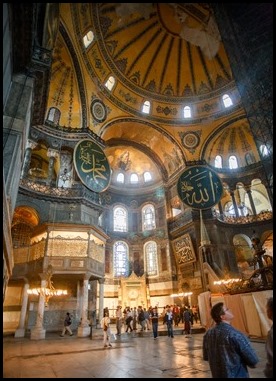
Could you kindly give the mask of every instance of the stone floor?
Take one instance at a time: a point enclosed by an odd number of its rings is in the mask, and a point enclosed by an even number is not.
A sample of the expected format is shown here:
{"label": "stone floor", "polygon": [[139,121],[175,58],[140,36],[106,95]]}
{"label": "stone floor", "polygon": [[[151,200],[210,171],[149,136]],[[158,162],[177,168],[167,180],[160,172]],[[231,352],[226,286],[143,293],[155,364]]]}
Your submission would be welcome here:
{"label": "stone floor", "polygon": [[[176,329],[174,338],[167,337],[165,329],[161,326],[159,336],[155,341],[152,336],[152,332],[124,333],[118,338],[112,337],[112,348],[103,348],[102,329],[93,329],[91,338],[80,338],[76,335],[72,336],[59,337],[59,333],[47,333],[45,340],[30,340],[30,338],[15,338],[11,336],[3,337],[3,378],[211,378],[208,362],[202,361],[202,345],[203,331],[201,327],[195,327],[190,338],[184,336],[181,329]],[[256,350],[260,360],[256,368],[249,370],[251,378],[264,378],[263,371],[265,363],[265,347],[264,340],[252,339],[252,345]],[[116,332],[113,326],[112,331]]]}

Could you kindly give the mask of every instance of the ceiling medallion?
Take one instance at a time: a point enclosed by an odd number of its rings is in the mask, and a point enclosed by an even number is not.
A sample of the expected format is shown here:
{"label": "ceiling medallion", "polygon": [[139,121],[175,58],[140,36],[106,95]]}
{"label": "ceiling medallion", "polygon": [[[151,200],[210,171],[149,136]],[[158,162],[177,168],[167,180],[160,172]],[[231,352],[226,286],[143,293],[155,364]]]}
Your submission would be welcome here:
{"label": "ceiling medallion", "polygon": [[92,101],[91,106],[91,113],[93,117],[97,122],[101,122],[105,121],[107,114],[106,108],[104,104],[101,100],[97,99],[96,99]]}
{"label": "ceiling medallion", "polygon": [[200,141],[199,136],[195,133],[188,132],[188,133],[183,134],[182,139],[183,146],[187,149],[194,149],[198,146]]}

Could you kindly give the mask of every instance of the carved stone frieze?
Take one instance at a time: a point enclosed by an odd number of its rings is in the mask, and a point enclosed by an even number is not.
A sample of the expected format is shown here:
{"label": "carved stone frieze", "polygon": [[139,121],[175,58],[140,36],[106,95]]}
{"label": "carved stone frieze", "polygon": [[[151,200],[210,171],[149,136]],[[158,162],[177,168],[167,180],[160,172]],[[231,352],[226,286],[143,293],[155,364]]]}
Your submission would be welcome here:
{"label": "carved stone frieze", "polygon": [[90,248],[89,255],[91,258],[96,260],[102,263],[104,263],[105,255],[104,247],[99,245],[92,241],[90,244]]}
{"label": "carved stone frieze", "polygon": [[49,241],[48,248],[48,255],[51,256],[63,256],[82,257],[86,257],[87,255],[87,251],[88,243],[87,241],[73,240],[56,239],[54,240]]}
{"label": "carved stone frieze", "polygon": [[43,257],[45,252],[45,245],[46,241],[44,240],[35,244],[30,247],[30,260],[36,260]]}

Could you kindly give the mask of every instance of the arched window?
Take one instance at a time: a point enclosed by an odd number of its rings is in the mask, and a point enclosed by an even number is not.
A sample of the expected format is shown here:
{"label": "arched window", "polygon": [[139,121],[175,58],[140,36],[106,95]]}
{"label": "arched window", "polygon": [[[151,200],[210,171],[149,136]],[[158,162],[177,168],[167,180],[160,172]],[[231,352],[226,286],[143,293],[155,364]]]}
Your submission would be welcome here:
{"label": "arched window", "polygon": [[224,104],[224,107],[227,108],[233,105],[233,103],[229,95],[228,94],[224,94],[226,95],[223,95],[222,99]]}
{"label": "arched window", "polygon": [[184,118],[191,118],[191,110],[190,106],[185,106],[184,109],[184,114],[183,112]]}
{"label": "arched window", "polygon": [[249,152],[245,154],[245,160],[247,165],[248,165],[252,164],[256,162],[254,155],[252,152]]}
{"label": "arched window", "polygon": [[121,207],[116,207],[114,208],[113,219],[114,227],[114,231],[126,232],[128,231],[127,222],[128,224],[127,217],[127,211],[125,208]]}
{"label": "arched window", "polygon": [[94,38],[94,34],[91,30],[83,37],[83,41],[85,48],[89,48],[87,47],[93,42]]}
{"label": "arched window", "polygon": [[136,173],[132,173],[130,177],[130,183],[133,184],[137,184],[138,182],[138,175]]}
{"label": "arched window", "polygon": [[[230,201],[225,204],[225,215],[228,216],[236,216],[235,209],[233,203]],[[248,213],[249,215],[249,210],[245,204],[243,202],[241,205],[237,205],[238,215],[241,216],[246,216]]]}
{"label": "arched window", "polygon": [[120,183],[124,183],[124,174],[123,173],[119,173],[117,176],[117,182]]}
{"label": "arched window", "polygon": [[151,176],[150,172],[146,171],[148,172],[144,172],[143,177],[144,175],[144,181],[147,182],[152,180],[152,176]]}
{"label": "arched window", "polygon": [[147,205],[145,205],[142,209],[142,223],[143,231],[146,230],[152,230],[156,228],[155,215],[155,209],[153,205],[149,204]]}
{"label": "arched window", "polygon": [[218,168],[222,168],[222,157],[219,155],[217,155],[215,159],[215,167]]}
{"label": "arched window", "polygon": [[238,164],[236,156],[233,155],[229,157],[229,167],[230,169],[234,169],[238,168]]}
{"label": "arched window", "polygon": [[263,157],[268,156],[269,152],[267,147],[265,147],[267,146],[263,144],[261,145],[260,146],[260,150],[261,154]]}
{"label": "arched window", "polygon": [[146,272],[148,276],[153,276],[158,275],[158,271],[157,254],[157,246],[156,242],[152,241],[148,242],[144,245],[144,251],[146,268]]}
{"label": "arched window", "polygon": [[61,114],[60,110],[54,107],[50,108],[48,113],[47,120],[48,121],[53,123],[57,125],[58,125],[60,118]]}
{"label": "arched window", "polygon": [[230,201],[226,203],[225,206],[225,215],[228,216],[235,216],[235,209],[233,203]]}
{"label": "arched window", "polygon": [[112,90],[115,84],[115,78],[112,76],[110,76],[106,82],[105,85],[108,89],[110,91]]}
{"label": "arched window", "polygon": [[145,101],[142,108],[142,112],[148,114],[150,113],[150,103],[149,101]]}
{"label": "arched window", "polygon": [[114,276],[117,277],[127,277],[129,274],[129,253],[128,246],[125,242],[121,241],[118,241],[114,243],[113,250],[113,260]]}

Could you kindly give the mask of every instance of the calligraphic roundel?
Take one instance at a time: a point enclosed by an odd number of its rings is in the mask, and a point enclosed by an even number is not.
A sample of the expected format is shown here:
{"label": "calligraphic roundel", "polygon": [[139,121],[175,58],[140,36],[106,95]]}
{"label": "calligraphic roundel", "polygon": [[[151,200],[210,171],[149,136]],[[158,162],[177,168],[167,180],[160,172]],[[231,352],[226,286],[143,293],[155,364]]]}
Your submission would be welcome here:
{"label": "calligraphic roundel", "polygon": [[222,182],[216,172],[210,169],[206,166],[199,165],[186,168],[178,180],[177,189],[179,196],[184,204],[190,207],[197,209],[207,209],[212,207],[217,204],[220,200],[222,196],[223,192],[223,187]]}
{"label": "calligraphic roundel", "polygon": [[104,191],[109,186],[111,178],[111,172],[109,163],[105,154],[100,146],[96,143],[88,139],[84,139],[77,143],[74,150],[74,165],[77,173],[80,179],[85,186],[91,190],[98,193]]}

